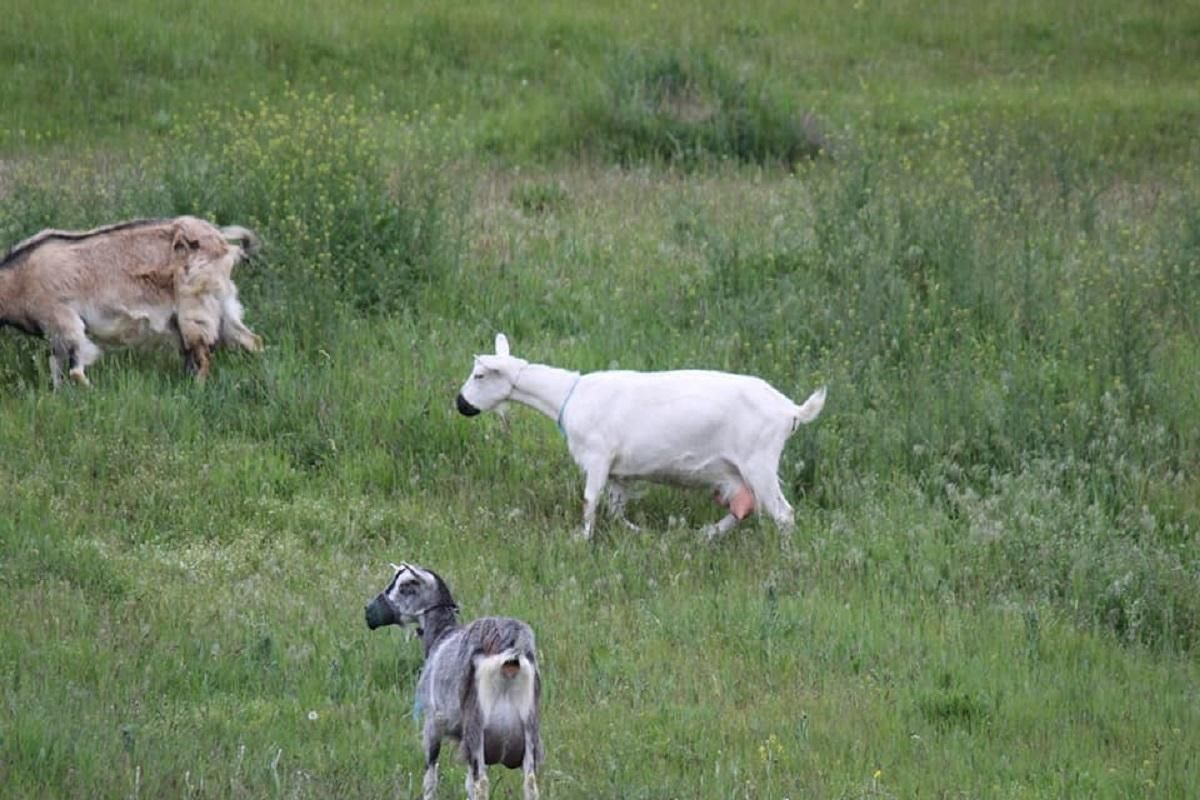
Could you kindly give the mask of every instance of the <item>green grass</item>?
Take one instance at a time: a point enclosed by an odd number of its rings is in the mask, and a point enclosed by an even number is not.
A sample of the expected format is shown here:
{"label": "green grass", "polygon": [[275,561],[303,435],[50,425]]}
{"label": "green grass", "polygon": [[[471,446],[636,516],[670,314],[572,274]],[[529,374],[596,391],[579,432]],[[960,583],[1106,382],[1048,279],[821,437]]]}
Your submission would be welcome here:
{"label": "green grass", "polygon": [[[81,4],[57,0],[37,6],[8,0],[0,37],[0,56],[12,78],[0,86],[0,148],[36,151],[48,142],[141,141],[206,108],[253,107],[252,94],[282,102],[291,87],[333,87],[385,111],[426,112],[436,106],[457,116],[479,147],[517,161],[559,161],[582,152],[626,159],[646,154],[690,159],[697,155],[784,159],[808,152],[808,145],[850,125],[907,136],[929,130],[949,116],[999,125],[1016,114],[1031,131],[1060,127],[1090,155],[1111,154],[1145,165],[1195,152],[1200,66],[1200,15],[1190,3],[1072,2],[1050,6],[1030,1],[1000,5],[877,2],[756,3],[752,12],[724,3],[664,4],[492,3],[440,7],[360,2],[252,2],[151,3],[144,0]],[[685,80],[663,97],[663,66]]]}
{"label": "green grass", "polygon": [[[193,213],[256,228],[267,248],[236,275],[249,322],[269,344],[261,357],[220,351],[208,385],[192,386],[174,353],[110,353],[90,369],[94,390],[50,393],[45,343],[0,330],[0,784],[4,797],[418,797],[423,766],[411,706],[420,648],[397,631],[367,632],[361,606],[390,579],[388,561],[415,560],[443,574],[467,615],[520,615],[536,628],[545,680],[546,798],[1047,797],[1185,797],[1199,795],[1200,455],[1200,180],[1196,165],[1197,14],[1186,4],[807,4],[669,6],[280,4],[246,3],[1,7],[0,82],[0,247],[46,226],[85,227],[125,217]],[[522,357],[579,369],[709,367],[759,374],[797,399],[828,382],[827,410],[788,444],[780,474],[798,515],[792,535],[755,520],[711,546],[696,531],[719,514],[703,493],[653,488],[630,508],[643,534],[603,521],[594,544],[576,542],[582,483],[553,424],[526,410],[468,421],[453,410],[454,392],[499,329]],[[493,797],[520,797],[516,775],[493,769]],[[442,797],[461,796],[461,767],[445,759]]]}

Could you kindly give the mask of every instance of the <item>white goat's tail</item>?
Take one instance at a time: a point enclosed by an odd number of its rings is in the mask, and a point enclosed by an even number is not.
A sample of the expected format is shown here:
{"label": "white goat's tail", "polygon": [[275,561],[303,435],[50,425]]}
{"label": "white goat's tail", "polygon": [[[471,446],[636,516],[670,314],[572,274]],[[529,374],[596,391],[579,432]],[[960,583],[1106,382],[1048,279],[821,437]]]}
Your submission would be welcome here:
{"label": "white goat's tail", "polygon": [[510,648],[497,654],[475,657],[475,677],[479,698],[484,709],[491,709],[497,701],[504,699],[516,706],[523,717],[533,708],[535,701],[534,695],[536,666],[526,655],[515,648]]}
{"label": "white goat's tail", "polygon": [[806,424],[812,422],[821,412],[823,408],[826,396],[826,387],[822,386],[817,390],[801,405],[797,407],[794,417],[795,421],[793,428],[801,424]]}
{"label": "white goat's tail", "polygon": [[225,240],[240,245],[248,258],[255,255],[260,247],[261,241],[257,235],[249,229],[241,226],[234,225],[220,228],[220,233]]}

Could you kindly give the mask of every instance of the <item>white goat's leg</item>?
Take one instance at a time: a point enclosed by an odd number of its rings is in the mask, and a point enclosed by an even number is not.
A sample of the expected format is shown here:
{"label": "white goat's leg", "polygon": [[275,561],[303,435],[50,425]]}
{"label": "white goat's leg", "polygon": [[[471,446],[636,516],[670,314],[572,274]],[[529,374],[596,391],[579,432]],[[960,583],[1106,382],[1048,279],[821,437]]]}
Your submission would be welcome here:
{"label": "white goat's leg", "polygon": [[606,488],[606,502],[614,517],[623,523],[630,531],[640,532],[640,527],[629,520],[624,512],[631,493],[629,487],[622,481],[615,479],[611,479]]}
{"label": "white goat's leg", "polygon": [[720,505],[729,509],[730,513],[723,518],[718,523],[708,525],[702,528],[702,532],[710,542],[725,535],[741,521],[753,513],[757,505],[755,494],[746,482],[741,482],[733,485],[731,495],[728,487],[718,487],[714,492],[714,500]]}
{"label": "white goat's leg", "polygon": [[780,503],[776,512],[770,514],[781,531],[790,533],[794,528],[794,511],[790,504],[781,495],[779,499]]}
{"label": "white goat's leg", "polygon": [[787,532],[792,530],[794,523],[794,510],[782,493],[777,474],[763,471],[750,476],[749,482],[760,507],[770,516],[782,531]]}
{"label": "white goat's leg", "polygon": [[584,540],[588,540],[592,538],[598,501],[607,481],[610,468],[610,464],[606,461],[602,462],[598,461],[585,467],[586,478],[585,482],[583,526],[581,535]]}
{"label": "white goat's leg", "polygon": [[701,531],[710,543],[722,537],[735,527],[740,521],[736,514],[730,513],[723,518],[717,523],[704,526]]}

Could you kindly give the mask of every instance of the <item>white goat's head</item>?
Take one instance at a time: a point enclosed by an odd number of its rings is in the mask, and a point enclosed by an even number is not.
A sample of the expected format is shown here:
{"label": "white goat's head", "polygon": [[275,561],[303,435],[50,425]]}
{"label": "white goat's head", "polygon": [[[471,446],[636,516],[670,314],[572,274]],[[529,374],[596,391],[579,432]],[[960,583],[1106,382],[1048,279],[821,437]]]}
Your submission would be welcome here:
{"label": "white goat's head", "polygon": [[372,629],[385,625],[421,624],[421,617],[425,612],[437,608],[457,608],[444,581],[436,573],[418,566],[402,562],[398,565],[392,564],[395,571],[391,582],[366,606],[365,613],[368,626]]}
{"label": "white goat's head", "polygon": [[527,361],[510,355],[508,341],[503,333],[498,333],[495,342],[495,355],[476,355],[472,371],[460,390],[456,402],[459,412],[466,416],[474,416],[502,405],[510,396],[521,370],[528,365]]}

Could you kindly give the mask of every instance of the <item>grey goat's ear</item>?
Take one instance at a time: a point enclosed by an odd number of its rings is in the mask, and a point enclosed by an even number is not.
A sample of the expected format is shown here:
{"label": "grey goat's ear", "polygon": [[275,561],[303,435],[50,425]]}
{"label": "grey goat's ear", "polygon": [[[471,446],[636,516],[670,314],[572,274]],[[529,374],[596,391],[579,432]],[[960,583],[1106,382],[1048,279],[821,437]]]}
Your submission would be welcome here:
{"label": "grey goat's ear", "polygon": [[509,343],[504,333],[497,333],[495,341],[495,354],[501,356],[506,356],[510,355]]}

